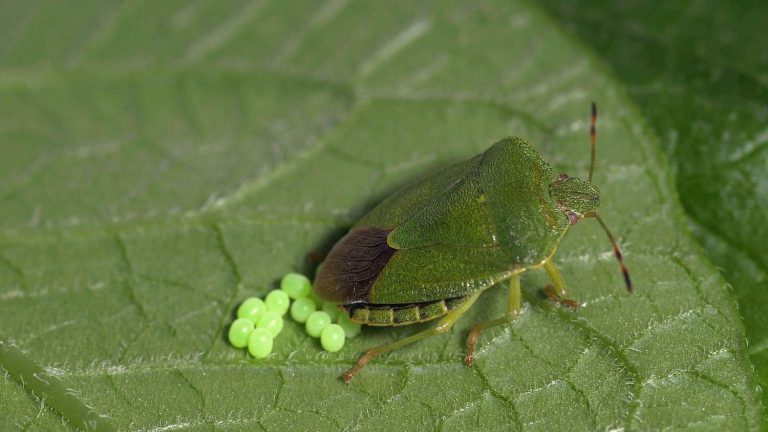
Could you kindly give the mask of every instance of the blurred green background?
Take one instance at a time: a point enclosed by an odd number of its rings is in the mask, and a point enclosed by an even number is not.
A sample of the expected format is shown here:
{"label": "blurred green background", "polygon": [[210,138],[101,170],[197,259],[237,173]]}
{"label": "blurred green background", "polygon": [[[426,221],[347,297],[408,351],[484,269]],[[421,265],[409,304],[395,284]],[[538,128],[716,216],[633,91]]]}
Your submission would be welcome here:
{"label": "blurred green background", "polygon": [[[768,320],[765,315],[768,225],[768,7],[762,1],[714,4],[706,2],[351,1],[40,1],[0,1],[0,365],[6,372],[0,384],[0,430],[287,430],[759,430],[767,424]],[[374,361],[347,387],[337,378],[365,348],[412,334],[417,328],[366,329],[338,354],[328,354],[295,323],[287,321],[270,357],[259,362],[227,345],[224,336],[236,305],[248,296],[265,294],[286,271],[313,272],[306,253],[327,248],[354,221],[387,194],[438,167],[474,155],[505,135],[525,136],[556,169],[584,176],[588,167],[588,109],[593,99],[600,107],[596,184],[603,190],[603,215],[621,243],[636,284],[636,295],[627,296],[604,234],[592,223],[579,223],[563,242],[556,258],[581,308],[573,312],[556,308],[540,297],[546,278],[536,270],[523,277],[525,309],[519,321],[481,336],[475,368],[462,365],[465,335],[471,323],[502,315],[506,292],[502,286],[489,290],[452,331]],[[52,386],[36,393],[29,381],[33,373]]]}

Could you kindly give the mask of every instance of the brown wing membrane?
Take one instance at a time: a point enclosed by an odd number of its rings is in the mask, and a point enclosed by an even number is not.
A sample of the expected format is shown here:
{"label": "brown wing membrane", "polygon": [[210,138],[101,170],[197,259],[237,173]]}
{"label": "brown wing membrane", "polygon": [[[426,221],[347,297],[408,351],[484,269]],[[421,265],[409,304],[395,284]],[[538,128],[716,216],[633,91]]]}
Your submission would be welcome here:
{"label": "brown wing membrane", "polygon": [[368,294],[379,275],[396,251],[387,244],[387,237],[392,229],[368,228],[353,228],[346,236],[335,245],[328,255],[317,275],[314,284],[314,291],[323,300],[340,304],[366,303]]}

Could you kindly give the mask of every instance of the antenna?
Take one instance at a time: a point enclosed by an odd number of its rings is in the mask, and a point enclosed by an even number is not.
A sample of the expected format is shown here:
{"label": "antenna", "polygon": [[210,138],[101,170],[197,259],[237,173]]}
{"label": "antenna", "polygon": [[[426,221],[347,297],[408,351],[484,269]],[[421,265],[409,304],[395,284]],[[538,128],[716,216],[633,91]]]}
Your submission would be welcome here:
{"label": "antenna", "polygon": [[633,293],[633,286],[621,252],[612,234],[600,216],[594,211],[590,211],[584,214],[583,218],[595,218],[601,226],[607,235],[613,247],[614,253],[619,263],[621,272],[622,272],[628,293]]}
{"label": "antenna", "polygon": [[591,106],[591,125],[590,129],[591,151],[591,161],[589,171],[589,175],[588,179],[591,183],[593,177],[596,155],[596,132],[597,110],[596,103],[592,101]]}

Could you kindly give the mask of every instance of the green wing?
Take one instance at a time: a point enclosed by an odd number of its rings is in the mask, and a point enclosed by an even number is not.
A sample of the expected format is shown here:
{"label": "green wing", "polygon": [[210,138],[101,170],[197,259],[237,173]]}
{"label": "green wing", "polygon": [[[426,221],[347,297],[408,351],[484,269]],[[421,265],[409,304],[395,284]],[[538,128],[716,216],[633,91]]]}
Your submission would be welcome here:
{"label": "green wing", "polygon": [[411,220],[425,209],[433,206],[437,203],[454,187],[470,174],[476,172],[483,154],[442,169],[421,180],[414,183],[394,193],[384,200],[356,223],[354,227],[367,228],[365,227],[394,228],[399,227]]}
{"label": "green wing", "polygon": [[373,227],[394,229],[388,239],[390,246],[397,249],[407,249],[438,244],[447,245],[485,247],[494,245],[493,233],[489,211],[480,184],[480,170],[483,153],[475,157],[444,169],[395,193],[381,203],[355,225],[357,227]]}
{"label": "green wing", "polygon": [[448,245],[474,247],[491,247],[500,245],[512,263],[521,266],[535,265],[550,256],[568,226],[568,220],[549,194],[549,186],[558,176],[527,142],[518,138],[507,138],[495,144],[485,152],[469,160],[448,168],[391,196],[356,225],[363,227],[375,227],[392,229],[388,241],[391,247],[402,250],[437,245]]}
{"label": "green wing", "polygon": [[388,245],[396,250],[373,284],[365,301],[371,304],[393,304],[416,303],[464,296],[471,292],[485,288],[510,276],[513,272],[509,256],[495,243],[491,216],[480,183],[481,155],[447,168],[426,179],[409,186],[384,201],[356,225],[394,228],[387,238]]}
{"label": "green wing", "polygon": [[447,245],[471,247],[495,247],[494,228],[486,198],[480,184],[479,171],[480,163],[475,163],[467,167],[461,178],[446,188],[431,201],[426,203],[392,231],[389,236],[389,244],[396,249],[408,249],[438,245]]}
{"label": "green wing", "polygon": [[396,251],[368,291],[366,301],[372,304],[397,304],[422,302],[462,296],[491,285],[527,267],[540,264],[551,255],[568,226],[567,220],[549,195],[549,186],[557,175],[523,139],[508,138],[495,144],[485,152],[471,159],[448,168],[391,196],[356,225],[392,229],[385,241]]}
{"label": "green wing", "polygon": [[418,303],[464,296],[468,294],[488,287],[511,276],[514,272],[510,267],[508,258],[499,247],[468,247],[437,245],[397,251],[382,271],[368,294],[366,303],[375,304],[397,304]]}

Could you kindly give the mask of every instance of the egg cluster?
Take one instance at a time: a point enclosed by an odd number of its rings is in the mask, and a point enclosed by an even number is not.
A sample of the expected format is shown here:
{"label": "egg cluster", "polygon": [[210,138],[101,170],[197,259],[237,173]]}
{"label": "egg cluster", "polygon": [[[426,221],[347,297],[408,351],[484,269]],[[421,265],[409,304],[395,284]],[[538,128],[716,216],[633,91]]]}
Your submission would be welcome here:
{"label": "egg cluster", "polygon": [[338,352],[343,346],[346,338],[351,338],[360,333],[360,324],[352,322],[346,314],[342,314],[336,305],[316,298],[311,291],[311,282],[303,275],[296,273],[289,273],[281,279],[280,289],[272,290],[265,298],[251,297],[242,302],[237,311],[237,318],[230,327],[228,337],[231,344],[238,348],[247,348],[249,353],[256,358],[264,358],[272,352],[274,339],[283,329],[283,318],[288,312],[295,322],[303,323],[308,334],[315,338],[319,338],[322,348],[329,352]]}

